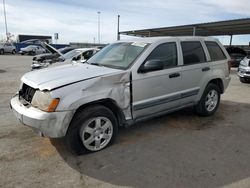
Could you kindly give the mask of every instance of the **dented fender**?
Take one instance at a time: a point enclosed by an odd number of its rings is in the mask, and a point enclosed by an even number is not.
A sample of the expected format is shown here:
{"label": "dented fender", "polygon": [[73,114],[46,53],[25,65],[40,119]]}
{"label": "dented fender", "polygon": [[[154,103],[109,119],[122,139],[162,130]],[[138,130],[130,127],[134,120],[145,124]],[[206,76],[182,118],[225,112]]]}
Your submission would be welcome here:
{"label": "dented fender", "polygon": [[113,74],[97,77],[86,80],[76,83],[67,85],[67,86],[56,89],[51,91],[52,96],[60,98],[60,102],[58,108],[57,106],[57,111],[72,110],[76,110],[83,105],[99,100],[110,99],[116,102],[116,104],[122,111],[126,120],[132,119],[131,108],[130,77],[130,71],[120,71]]}

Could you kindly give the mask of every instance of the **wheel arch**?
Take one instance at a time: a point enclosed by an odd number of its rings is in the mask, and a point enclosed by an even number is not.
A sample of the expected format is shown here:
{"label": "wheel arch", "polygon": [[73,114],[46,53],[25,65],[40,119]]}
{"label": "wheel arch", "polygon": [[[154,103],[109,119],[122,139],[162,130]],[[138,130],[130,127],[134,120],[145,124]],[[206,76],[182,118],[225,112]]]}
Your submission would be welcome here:
{"label": "wheel arch", "polygon": [[211,83],[212,83],[219,86],[220,90],[220,94],[223,94],[224,92],[224,87],[223,82],[221,78],[215,78],[211,80],[207,83],[207,85]]}
{"label": "wheel arch", "polygon": [[102,99],[95,101],[90,102],[82,105],[77,108],[74,114],[68,127],[69,128],[71,124],[71,123],[78,114],[85,109],[91,106],[97,105],[101,105],[104,106],[113,112],[116,118],[117,118],[118,124],[119,125],[121,126],[125,124],[126,122],[125,116],[122,110],[113,99],[107,98],[106,99]]}

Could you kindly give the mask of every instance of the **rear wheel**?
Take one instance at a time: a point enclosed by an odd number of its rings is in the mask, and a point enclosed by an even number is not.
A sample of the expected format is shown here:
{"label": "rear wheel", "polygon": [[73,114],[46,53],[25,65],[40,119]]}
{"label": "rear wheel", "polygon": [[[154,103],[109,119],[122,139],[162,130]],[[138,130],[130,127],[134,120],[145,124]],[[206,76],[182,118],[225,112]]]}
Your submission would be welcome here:
{"label": "rear wheel", "polygon": [[4,49],[0,49],[0,54],[3,55],[4,53]]}
{"label": "rear wheel", "polygon": [[220,89],[218,85],[211,83],[209,84],[208,84],[199,102],[195,107],[195,111],[198,112],[196,113],[202,116],[209,116],[213,114],[217,109],[219,105],[220,101]]}
{"label": "rear wheel", "polygon": [[118,125],[117,120],[113,113],[109,109],[105,107],[100,105],[89,107],[78,113],[74,118],[71,123],[66,135],[66,143],[69,149],[74,153],[79,155],[85,153],[99,151],[103,149],[109,145],[113,142],[117,134],[118,129]]}
{"label": "rear wheel", "polygon": [[16,54],[16,50],[14,50],[13,49],[12,54]]}

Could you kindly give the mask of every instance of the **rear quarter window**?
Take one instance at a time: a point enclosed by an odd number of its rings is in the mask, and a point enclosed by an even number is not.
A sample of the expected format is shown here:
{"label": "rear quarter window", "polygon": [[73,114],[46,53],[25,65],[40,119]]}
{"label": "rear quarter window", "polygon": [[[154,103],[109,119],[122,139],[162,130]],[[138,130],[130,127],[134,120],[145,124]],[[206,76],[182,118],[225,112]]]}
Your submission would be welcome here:
{"label": "rear quarter window", "polygon": [[184,65],[189,65],[194,64],[201,63],[206,61],[205,54],[202,46],[200,42],[198,41],[183,41],[185,42],[181,42],[181,49],[182,47]]}
{"label": "rear quarter window", "polygon": [[216,42],[210,42],[206,41],[205,43],[207,47],[208,51],[210,55],[211,61],[215,61],[222,60],[226,59],[226,57],[224,53],[220,47]]}

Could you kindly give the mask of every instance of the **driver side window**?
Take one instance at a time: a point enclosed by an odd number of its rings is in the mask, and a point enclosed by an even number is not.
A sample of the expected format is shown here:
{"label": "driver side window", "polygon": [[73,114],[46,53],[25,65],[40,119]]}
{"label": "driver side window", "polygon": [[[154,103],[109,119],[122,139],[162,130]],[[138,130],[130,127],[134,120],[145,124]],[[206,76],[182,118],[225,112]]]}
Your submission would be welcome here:
{"label": "driver side window", "polygon": [[163,63],[164,69],[165,69],[177,66],[177,52],[176,43],[174,42],[171,42],[167,43],[161,44],[154,49],[148,57],[147,56],[146,62],[150,60],[155,60],[162,61]]}

